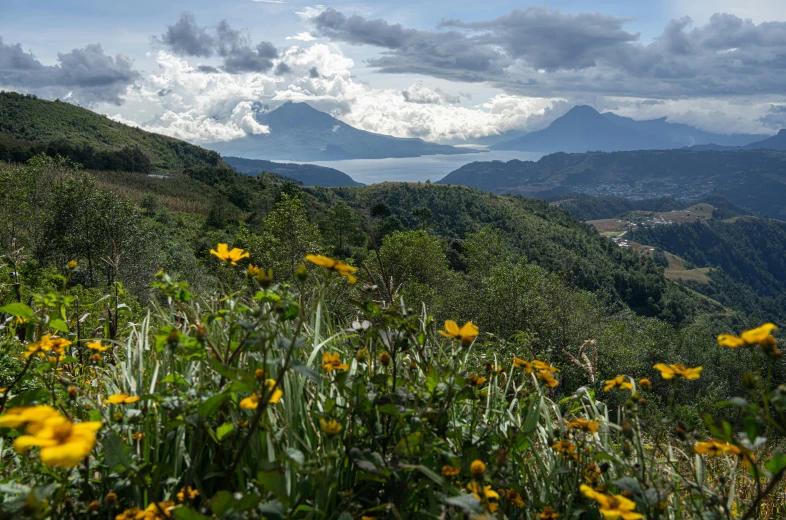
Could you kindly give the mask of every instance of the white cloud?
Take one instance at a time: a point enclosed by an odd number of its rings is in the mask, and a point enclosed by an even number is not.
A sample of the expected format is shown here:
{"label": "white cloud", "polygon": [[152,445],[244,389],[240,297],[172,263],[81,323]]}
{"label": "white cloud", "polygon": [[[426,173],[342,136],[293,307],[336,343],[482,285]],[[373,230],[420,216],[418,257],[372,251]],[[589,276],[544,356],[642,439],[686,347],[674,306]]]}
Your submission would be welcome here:
{"label": "white cloud", "polygon": [[670,121],[688,124],[719,133],[744,132],[759,133],[771,130],[762,118],[771,111],[771,102],[763,97],[752,101],[705,98],[686,100],[658,101],[618,97],[591,96],[571,99],[526,97],[498,93],[479,103],[456,103],[458,97],[446,94],[438,88],[418,82],[405,89],[375,89],[353,77],[354,61],[341,53],[335,46],[317,43],[306,46],[295,45],[281,52],[281,61],[292,70],[285,76],[275,76],[273,72],[237,74],[205,69],[166,52],[158,52],[159,71],[146,77],[129,95],[127,107],[158,115],[145,122],[124,112],[117,120],[130,119],[145,129],[200,143],[226,141],[252,134],[267,134],[270,130],[256,121],[254,115],[273,108],[286,101],[306,102],[356,128],[401,137],[419,137],[426,140],[460,142],[503,133],[510,130],[536,130],[544,127],[575,104],[584,103],[637,119],[668,117]]}
{"label": "white cloud", "polygon": [[316,40],[317,38],[313,36],[308,32],[300,32],[293,36],[288,36],[284,39],[289,40],[293,40],[306,42],[310,42]]}
{"label": "white cloud", "polygon": [[283,0],[253,0],[253,2],[258,3],[266,3],[279,4],[283,4],[286,2]]}
{"label": "white cloud", "polygon": [[689,16],[703,25],[714,13],[727,13],[735,15],[741,18],[749,18],[758,23],[769,21],[786,21],[786,3],[782,0],[695,0],[688,1],[682,0],[668,0],[667,3],[671,16],[678,18],[684,16]]}
{"label": "white cloud", "polygon": [[315,18],[328,8],[324,5],[317,5],[315,6],[309,6],[305,7],[302,11],[296,11],[296,13],[302,20],[307,21]]}

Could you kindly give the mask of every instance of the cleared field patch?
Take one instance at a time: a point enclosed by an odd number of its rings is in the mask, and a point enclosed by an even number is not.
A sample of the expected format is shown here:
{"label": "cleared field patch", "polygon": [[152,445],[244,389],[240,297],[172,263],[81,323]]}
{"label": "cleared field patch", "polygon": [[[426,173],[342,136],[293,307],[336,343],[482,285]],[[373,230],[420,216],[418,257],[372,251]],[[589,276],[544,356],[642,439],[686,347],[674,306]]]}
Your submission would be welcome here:
{"label": "cleared field patch", "polygon": [[665,221],[672,221],[676,224],[710,220],[713,216],[714,206],[704,203],[697,204],[683,210],[658,213],[656,215]]}
{"label": "cleared field patch", "polygon": [[668,268],[664,270],[664,275],[667,279],[682,281],[693,281],[704,284],[710,283],[708,275],[712,268],[699,268],[687,270]]}
{"label": "cleared field patch", "polygon": [[[585,223],[592,225],[599,232],[603,234],[610,232],[624,232],[627,228],[627,221],[616,219],[603,219],[599,220],[590,220]],[[618,235],[609,235],[613,237]]]}

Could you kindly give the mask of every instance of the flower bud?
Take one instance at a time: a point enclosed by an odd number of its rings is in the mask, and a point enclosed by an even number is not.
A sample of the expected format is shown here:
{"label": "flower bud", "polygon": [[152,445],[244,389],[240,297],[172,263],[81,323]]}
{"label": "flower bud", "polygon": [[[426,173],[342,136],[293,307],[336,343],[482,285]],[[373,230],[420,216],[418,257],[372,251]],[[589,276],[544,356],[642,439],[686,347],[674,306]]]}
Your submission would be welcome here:
{"label": "flower bud", "polygon": [[78,392],[76,387],[71,385],[68,389],[68,393],[69,399],[73,400],[77,398]]}
{"label": "flower bud", "polygon": [[296,273],[296,278],[301,282],[306,280],[308,275],[308,271],[305,265],[301,263],[298,267]]}
{"label": "flower bud", "polygon": [[78,267],[78,263],[76,260],[72,259],[67,264],[68,269],[73,271],[74,270]]}
{"label": "flower bud", "polygon": [[391,357],[386,351],[381,354],[379,359],[382,364],[386,366],[390,363],[391,359]]}
{"label": "flower bud", "polygon": [[624,437],[628,439],[632,439],[634,435],[633,425],[629,422],[630,421],[625,420],[622,425],[622,432]]}

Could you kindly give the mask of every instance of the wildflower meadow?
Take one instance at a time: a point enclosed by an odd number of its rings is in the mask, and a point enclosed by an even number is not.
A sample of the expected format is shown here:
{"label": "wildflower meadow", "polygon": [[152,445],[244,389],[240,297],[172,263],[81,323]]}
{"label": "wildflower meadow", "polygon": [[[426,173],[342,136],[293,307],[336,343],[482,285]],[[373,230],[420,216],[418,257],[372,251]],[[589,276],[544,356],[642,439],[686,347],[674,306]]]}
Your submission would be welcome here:
{"label": "wildflower meadow", "polygon": [[[3,387],[0,391],[0,518],[204,519],[215,518],[324,519],[624,519],[727,519],[778,518],[786,515],[783,487],[786,457],[781,450],[786,429],[786,387],[773,383],[772,366],[783,362],[772,323],[735,335],[719,330],[716,349],[749,349],[758,369],[738,375],[748,391],[724,404],[734,410],[734,424],[703,413],[701,429],[686,426],[678,416],[673,398],[656,410],[649,398],[655,380],[676,389],[702,377],[702,369],[662,359],[645,373],[625,374],[567,393],[561,386],[562,367],[536,355],[523,337],[499,338],[466,321],[436,322],[425,306],[408,307],[406,301],[384,299],[378,283],[343,261],[319,255],[304,256],[292,281],[277,281],[273,271],[249,264],[247,251],[221,243],[209,252],[221,271],[221,290],[216,294],[196,294],[189,285],[159,270],[153,283],[156,296],[145,311],[131,313],[117,282],[96,307],[83,307],[68,282],[82,267],[74,260],[61,268],[60,289],[26,299],[13,257],[3,263],[13,281],[2,288],[9,302],[0,308]],[[573,360],[590,375],[597,373],[590,339]],[[352,317],[328,311],[327,299],[340,298]]]}

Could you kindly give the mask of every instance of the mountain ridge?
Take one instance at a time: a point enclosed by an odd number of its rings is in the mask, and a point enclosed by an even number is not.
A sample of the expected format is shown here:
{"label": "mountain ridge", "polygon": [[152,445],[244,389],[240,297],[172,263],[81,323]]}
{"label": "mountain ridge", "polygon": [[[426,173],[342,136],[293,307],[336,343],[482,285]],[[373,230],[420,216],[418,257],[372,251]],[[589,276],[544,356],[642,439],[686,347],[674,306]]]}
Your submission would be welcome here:
{"label": "mountain ridge", "polygon": [[257,116],[257,122],[270,128],[270,134],[252,135],[231,141],[209,144],[208,146],[223,154],[261,160],[326,161],[335,160],[396,158],[443,154],[468,154],[476,151],[440,144],[430,143],[418,138],[400,138],[357,129],[305,103],[286,102],[274,110]]}
{"label": "mountain ridge", "polygon": [[218,153],[171,137],[153,133],[114,121],[105,116],[66,102],[42,100],[34,96],[0,91],[0,161],[24,162],[32,156],[42,153],[67,157],[90,169],[122,170],[144,172],[160,170],[171,171],[181,171],[187,168],[203,166],[225,166]]}
{"label": "mountain ridge", "polygon": [[760,214],[783,219],[786,214],[786,153],[772,150],[699,151],[682,149],[678,150],[648,150],[615,152],[561,153],[550,154],[537,161],[509,161],[473,162],[455,170],[436,183],[441,184],[457,184],[502,194],[517,194],[529,197],[543,198],[572,192],[590,195],[613,196],[635,199],[666,197],[695,199],[714,192],[723,195],[736,204]]}
{"label": "mountain ridge", "polygon": [[363,184],[356,181],[345,173],[333,168],[326,167],[309,164],[279,163],[271,161],[241,158],[230,156],[222,157],[236,172],[248,175],[254,175],[265,172],[272,173],[294,180],[306,186],[336,187],[357,186],[363,186]]}
{"label": "mountain ridge", "polygon": [[720,143],[733,146],[751,143],[764,137],[760,135],[733,134],[728,136],[706,132],[684,124],[670,123],[664,118],[649,120],[635,120],[608,112],[602,113],[587,105],[577,105],[562,116],[554,120],[547,128],[526,134],[514,139],[497,143],[491,146],[491,150],[511,150],[548,153],[557,152],[578,153],[590,151],[623,151],[653,149],[671,149],[700,144]]}

